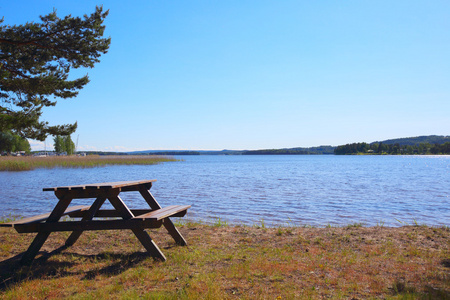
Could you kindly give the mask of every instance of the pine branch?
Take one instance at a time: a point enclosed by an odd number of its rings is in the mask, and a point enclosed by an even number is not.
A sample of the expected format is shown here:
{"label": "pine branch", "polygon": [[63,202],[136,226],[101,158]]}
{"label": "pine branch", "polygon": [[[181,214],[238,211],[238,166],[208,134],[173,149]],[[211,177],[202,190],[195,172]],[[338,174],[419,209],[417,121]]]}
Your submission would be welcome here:
{"label": "pine branch", "polygon": [[3,69],[11,73],[16,74],[16,75],[27,79],[31,79],[31,77],[19,71],[15,70],[12,69],[7,67],[6,65],[5,67],[5,63],[1,63],[0,65],[0,69]]}

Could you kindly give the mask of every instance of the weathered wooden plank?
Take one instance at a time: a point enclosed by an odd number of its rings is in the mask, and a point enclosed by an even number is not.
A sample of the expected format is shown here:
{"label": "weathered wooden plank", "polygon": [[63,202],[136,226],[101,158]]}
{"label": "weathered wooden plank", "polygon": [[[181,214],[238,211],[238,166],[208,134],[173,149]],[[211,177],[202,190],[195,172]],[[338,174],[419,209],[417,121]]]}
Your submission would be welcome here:
{"label": "weathered wooden plank", "polygon": [[[126,181],[116,182],[112,182],[98,183],[78,185],[64,186],[44,188],[43,191],[47,191],[68,190],[73,190],[96,189],[106,189],[123,188],[128,191],[134,190],[138,190],[138,186],[143,185],[150,185],[157,180],[155,179],[149,180]],[[135,187],[135,189],[132,188]]]}
{"label": "weathered wooden plank", "polygon": [[178,230],[173,223],[169,218],[165,218],[164,220],[163,218],[163,224],[166,229],[172,237],[176,243],[177,244],[182,246],[186,246],[187,244],[186,240],[184,238]]}
{"label": "weathered wooden plank", "polygon": [[16,227],[16,230],[21,233],[39,232],[43,232],[50,231],[48,232],[73,231],[75,232],[80,231],[105,230],[137,229],[142,230],[146,228],[157,228],[162,227],[163,221],[132,219],[124,220],[119,219],[117,220],[101,220],[79,221],[70,221],[51,223],[38,223],[24,224]]}
{"label": "weathered wooden plank", "polygon": [[[157,245],[153,241],[144,228],[139,228],[135,227],[131,229],[135,235],[139,240],[144,247],[152,256],[166,262],[166,258]],[[133,214],[123,202],[119,196],[109,198],[111,203],[114,207],[121,215],[124,220],[134,221],[138,221],[140,219],[135,219]],[[159,225],[161,221],[148,220],[144,221],[145,220],[140,220],[144,223],[146,222],[150,222],[150,224],[154,224],[155,222]]]}
{"label": "weathered wooden plank", "polygon": [[74,199],[83,199],[92,198],[105,197],[107,198],[117,196],[120,192],[120,188],[117,188],[113,189],[95,189],[73,190],[59,190],[55,191],[55,196],[60,197],[67,194],[71,196]]}
{"label": "weathered wooden plank", "polygon": [[[23,264],[30,264],[39,251],[40,249],[47,239],[51,232],[52,231],[39,231],[37,235],[27,250],[22,257],[20,263]],[[56,224],[66,210],[70,204],[72,200],[71,196],[66,195],[59,197],[59,201],[53,210],[50,214],[45,223],[51,225]],[[36,224],[37,225],[43,223],[31,223],[30,225]],[[17,228],[21,228],[18,225],[15,230],[18,231]],[[24,224],[23,227],[28,225]]]}
{"label": "weathered wooden plank", "polygon": [[[6,223],[4,223],[0,224],[0,227],[14,227],[18,225],[23,224],[38,222],[45,221],[49,217],[51,213],[45,213],[47,214],[43,214],[26,218]],[[72,213],[76,212],[81,214],[85,214],[83,213],[90,208],[90,206],[78,205],[80,206],[75,206],[67,208],[65,211],[62,215],[62,216],[66,215],[70,215]]]}
{"label": "weathered wooden plank", "polygon": [[142,229],[138,229],[134,228],[136,229],[132,229],[133,232],[138,239],[144,247],[153,257],[161,260],[162,261],[166,261],[166,257],[165,256],[159,248],[154,242],[146,231]]}
{"label": "weathered wooden plank", "polygon": [[150,192],[149,189],[145,188],[144,186],[140,186],[139,191],[141,195],[146,201],[152,209],[156,210],[157,209],[161,209],[162,207],[160,205]]}
{"label": "weathered wooden plank", "polygon": [[[186,246],[187,244],[186,240],[184,238],[178,230],[170,219],[171,218],[165,218],[163,224],[166,229],[178,245]],[[160,209],[161,207],[159,204],[150,192],[149,190],[142,186],[141,185],[139,191],[141,195],[146,201],[152,209]]]}
{"label": "weathered wooden plank", "polygon": [[152,220],[159,220],[167,218],[180,213],[180,214],[184,213],[185,214],[187,210],[192,206],[189,205],[172,205],[156,210],[150,212],[136,217],[136,218]]}
{"label": "weathered wooden plank", "polygon": [[121,187],[121,191],[124,192],[135,191],[139,191],[140,186],[144,186],[146,189],[150,189],[152,186],[152,182],[148,182],[150,183],[143,183],[139,185],[127,186]]}
{"label": "weathered wooden plank", "polygon": [[[94,217],[106,218],[109,217],[121,217],[121,216],[116,210],[108,209],[102,209],[97,211]],[[137,216],[153,211],[152,209],[130,209],[130,210],[134,216]],[[84,212],[74,212],[69,214],[70,217],[75,218],[81,218],[84,216]]]}
{"label": "weathered wooden plank", "polygon": [[[91,206],[88,211],[85,211],[83,216],[81,222],[87,222],[91,221],[97,212],[106,200],[106,197],[98,197]],[[83,231],[74,231],[69,237],[66,241],[65,244],[66,246],[70,246],[74,244],[78,239],[81,235]]]}
{"label": "weathered wooden plank", "polygon": [[113,206],[119,213],[123,219],[130,219],[134,217],[133,213],[130,210],[124,203],[122,199],[118,196],[114,196],[116,197],[109,197],[108,199]]}

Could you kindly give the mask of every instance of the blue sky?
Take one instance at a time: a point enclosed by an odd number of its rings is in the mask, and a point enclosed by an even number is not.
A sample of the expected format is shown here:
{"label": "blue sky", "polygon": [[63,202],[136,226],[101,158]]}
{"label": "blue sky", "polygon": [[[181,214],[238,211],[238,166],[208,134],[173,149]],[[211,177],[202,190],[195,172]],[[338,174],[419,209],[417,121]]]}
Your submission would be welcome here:
{"label": "blue sky", "polygon": [[[91,81],[75,99],[59,100],[57,106],[45,110],[43,118],[53,124],[78,122],[78,130],[71,138],[78,141],[78,150],[122,151],[156,149],[256,149],[302,147],[376,141],[393,138],[435,134],[450,135],[450,1],[232,1],[27,1],[0,1],[0,12],[5,24],[21,24],[57,9],[60,18],[68,14],[75,16],[93,13],[97,4],[111,11],[106,20],[106,35],[112,38],[110,50],[93,69],[75,71],[72,76],[88,73]],[[31,140],[33,149],[44,149],[43,145]],[[52,138],[47,138],[47,149],[52,147]]]}

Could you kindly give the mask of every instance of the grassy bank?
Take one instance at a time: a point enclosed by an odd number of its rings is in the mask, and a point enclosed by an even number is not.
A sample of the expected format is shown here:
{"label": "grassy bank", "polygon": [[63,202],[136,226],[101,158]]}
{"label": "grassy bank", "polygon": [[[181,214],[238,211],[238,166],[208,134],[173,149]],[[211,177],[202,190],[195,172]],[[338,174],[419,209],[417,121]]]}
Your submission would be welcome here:
{"label": "grassy bank", "polygon": [[47,254],[62,245],[69,233],[53,233],[31,267],[21,267],[17,262],[33,238],[34,234],[17,234],[14,230],[0,228],[0,299],[46,298],[96,299],[100,298],[187,299],[364,299],[378,298],[397,299],[450,299],[450,230],[446,227],[407,226],[398,228],[349,226],[336,228],[307,228],[291,227],[269,228],[242,226],[203,225],[196,223],[186,223],[179,228],[189,243],[188,247],[176,246],[163,228],[148,231],[168,258],[167,262],[155,261],[144,253],[144,249],[130,231],[85,232],[74,246]]}
{"label": "grassy bank", "polygon": [[38,157],[27,156],[25,157],[20,157],[4,156],[0,157],[0,171],[23,171],[32,170],[38,168],[54,168],[58,167],[65,168],[86,168],[110,165],[149,165],[172,161],[178,161],[174,158],[169,156],[159,156],[155,155],[141,156],[107,156],[89,155],[84,157],[72,156],[60,156]]}

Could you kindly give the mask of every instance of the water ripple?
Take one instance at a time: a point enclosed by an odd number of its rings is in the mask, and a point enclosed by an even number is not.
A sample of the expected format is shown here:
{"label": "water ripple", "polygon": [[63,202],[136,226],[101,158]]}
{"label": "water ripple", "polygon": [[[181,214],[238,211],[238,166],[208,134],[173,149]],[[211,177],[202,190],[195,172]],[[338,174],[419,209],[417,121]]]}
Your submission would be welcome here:
{"label": "water ripple", "polygon": [[[43,187],[99,182],[146,179],[158,179],[151,191],[162,205],[181,204],[191,204],[192,208],[188,213],[188,218],[214,222],[217,217],[232,223],[254,224],[264,222],[268,225],[284,224],[297,225],[343,225],[351,223],[362,223],[375,226],[381,222],[386,226],[400,226],[406,224],[450,225],[450,157],[446,156],[185,156],[184,161],[151,166],[117,166],[89,169],[58,169],[23,172],[0,172],[0,217],[12,213],[26,216],[51,211],[57,200],[51,192],[42,192]],[[145,207],[146,203],[138,193],[122,193],[122,197],[131,208]],[[74,204],[91,204],[91,200],[75,199]]]}

